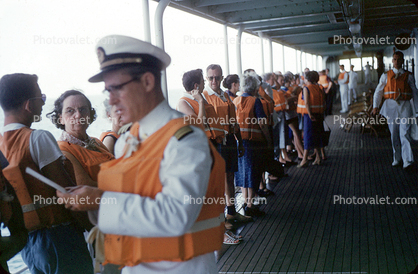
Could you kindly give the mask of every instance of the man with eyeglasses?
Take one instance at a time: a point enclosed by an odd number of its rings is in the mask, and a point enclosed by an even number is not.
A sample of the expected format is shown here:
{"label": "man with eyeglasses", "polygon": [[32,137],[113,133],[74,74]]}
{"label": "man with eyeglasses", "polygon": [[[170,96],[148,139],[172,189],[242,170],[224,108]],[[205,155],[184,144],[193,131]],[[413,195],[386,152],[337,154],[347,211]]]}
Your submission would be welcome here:
{"label": "man with eyeglasses", "polygon": [[[216,64],[211,64],[206,68],[207,78],[208,81],[204,89],[203,93],[208,103],[214,106],[215,110],[219,117],[225,131],[225,138],[223,144],[218,144],[217,150],[221,154],[225,161],[226,165],[225,194],[227,201],[227,216],[226,229],[232,229],[236,223],[243,223],[252,221],[252,218],[244,216],[237,212],[235,208],[235,200],[234,173],[238,171],[238,156],[241,157],[244,153],[244,149],[239,126],[236,119],[235,106],[227,94],[220,87],[221,83],[223,79],[221,66]],[[238,152],[237,149],[237,140],[238,142]]]}
{"label": "man with eyeglasses", "polygon": [[37,83],[37,75],[19,74],[4,75],[0,81],[0,104],[5,113],[4,126],[1,131],[0,140],[0,148],[9,163],[8,167],[3,170],[3,174],[13,187],[22,209],[25,226],[29,233],[27,243],[20,254],[32,273],[93,273],[92,261],[80,227],[74,222],[73,213],[57,203],[41,201],[56,200],[56,190],[23,172],[28,166],[64,187],[75,185],[65,168],[63,163],[64,157],[51,133],[43,130],[32,130],[30,127],[33,122],[40,121],[40,117],[46,97],[41,91]]}
{"label": "man with eyeglasses", "polygon": [[[88,204],[67,202],[66,206],[74,210],[90,210],[91,217],[96,213],[99,230],[105,233],[104,249],[105,253],[105,262],[125,266],[121,273],[217,273],[214,251],[221,248],[223,232],[223,212],[224,204],[218,200],[223,198],[224,187],[217,179],[224,174],[224,162],[214,147],[210,147],[210,143],[202,129],[188,124],[183,114],[172,109],[164,98],[161,87],[161,71],[170,64],[170,56],[162,50],[149,43],[130,37],[114,35],[102,38],[96,47],[102,72],[90,78],[90,82],[104,82],[105,88],[109,94],[109,104],[113,105],[120,114],[123,123],[133,122],[132,128],[118,139],[115,149],[115,160],[102,164],[98,177],[98,188],[84,186],[76,188],[65,194],[58,191],[59,197],[70,198],[76,196],[96,202]],[[205,202],[210,196],[211,202]]]}

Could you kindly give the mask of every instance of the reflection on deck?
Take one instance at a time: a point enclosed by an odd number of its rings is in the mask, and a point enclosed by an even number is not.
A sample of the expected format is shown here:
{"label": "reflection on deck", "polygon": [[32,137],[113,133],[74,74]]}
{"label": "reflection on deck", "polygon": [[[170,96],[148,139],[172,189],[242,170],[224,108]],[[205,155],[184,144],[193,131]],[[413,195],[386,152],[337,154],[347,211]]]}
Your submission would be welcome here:
{"label": "reflection on deck", "polygon": [[[413,270],[418,263],[418,205],[364,205],[346,205],[333,203],[334,195],[345,197],[390,197],[390,203],[395,202],[395,198],[418,197],[417,185],[418,173],[406,173],[401,167],[391,167],[392,152],[389,136],[379,138],[367,133],[362,135],[359,126],[354,126],[348,134],[332,123],[332,116],[328,116],[327,120],[332,130],[330,144],[327,150],[328,158],[323,165],[299,169],[294,166],[288,170],[290,177],[285,178],[272,187],[276,195],[268,198],[268,204],[260,207],[266,211],[267,215],[245,226],[240,233],[245,239],[242,244],[235,246],[224,246],[219,255],[218,268],[221,273],[379,273],[407,273]],[[413,142],[415,158],[418,159],[418,142]]]}

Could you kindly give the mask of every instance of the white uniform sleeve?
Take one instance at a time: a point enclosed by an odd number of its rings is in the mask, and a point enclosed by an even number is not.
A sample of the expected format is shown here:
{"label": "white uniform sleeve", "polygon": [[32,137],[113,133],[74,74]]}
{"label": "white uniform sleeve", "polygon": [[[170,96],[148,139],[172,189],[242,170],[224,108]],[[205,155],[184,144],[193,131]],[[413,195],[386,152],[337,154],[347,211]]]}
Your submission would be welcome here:
{"label": "white uniform sleeve", "polygon": [[200,211],[202,204],[191,203],[189,198],[203,197],[206,193],[212,162],[207,139],[204,132],[193,127],[194,131],[179,141],[173,136],[164,151],[164,157],[161,162],[159,174],[163,187],[161,192],[153,199],[134,194],[111,192],[105,192],[102,197],[99,212],[99,218],[98,222],[100,230],[105,233],[141,237],[171,237],[185,234],[193,225]]}
{"label": "white uniform sleeve", "polygon": [[386,85],[387,81],[387,75],[385,72],[381,77],[378,85],[375,90],[373,101],[373,108],[378,108],[380,105],[382,100],[383,94],[383,90]]}
{"label": "white uniform sleeve", "polygon": [[35,130],[31,133],[30,140],[30,152],[33,160],[37,166],[41,169],[51,163],[60,158],[64,157],[55,139],[51,133],[47,131],[43,130]]}
{"label": "white uniform sleeve", "polygon": [[414,107],[417,113],[418,113],[418,91],[415,84],[414,78],[411,73],[410,75],[409,73],[408,82],[408,83],[410,87],[412,90],[413,95]]}

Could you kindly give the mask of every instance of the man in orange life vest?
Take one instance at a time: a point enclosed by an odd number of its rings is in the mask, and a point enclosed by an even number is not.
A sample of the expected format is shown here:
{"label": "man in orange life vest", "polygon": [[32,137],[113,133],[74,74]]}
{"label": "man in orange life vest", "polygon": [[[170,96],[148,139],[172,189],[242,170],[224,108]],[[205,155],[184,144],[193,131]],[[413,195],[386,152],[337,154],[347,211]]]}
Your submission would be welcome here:
{"label": "man in orange life vest", "polygon": [[[109,94],[109,102],[120,114],[123,123],[135,122],[130,130],[118,139],[115,150],[115,160],[102,164],[98,177],[98,188],[83,186],[72,189],[70,193],[57,192],[60,197],[78,197],[78,201],[67,201],[66,207],[76,210],[88,210],[95,211],[99,228],[105,235],[104,251],[105,255],[105,262],[124,266],[122,273],[217,273],[214,251],[221,248],[224,230],[224,218],[223,211],[225,204],[219,201],[223,198],[224,161],[209,142],[203,130],[187,124],[183,114],[170,108],[164,97],[161,87],[161,71],[169,65],[171,59],[167,53],[149,43],[131,37],[113,35],[105,37],[98,42],[96,49],[99,59],[101,72],[89,79],[91,83],[104,81],[105,88]],[[81,197],[87,199],[92,202],[82,202]]]}
{"label": "man in orange life vest", "polygon": [[412,168],[412,164],[414,161],[412,149],[410,143],[411,138],[410,134],[411,128],[411,124],[410,119],[416,116],[410,103],[410,99],[413,98],[414,106],[416,112],[418,109],[418,92],[411,73],[402,69],[404,61],[404,56],[402,52],[396,51],[393,55],[392,63],[393,69],[382,75],[375,91],[373,103],[373,115],[377,114],[383,97],[385,100],[379,113],[387,118],[389,129],[391,133],[391,137],[393,152],[393,159],[392,166],[399,166],[403,163],[403,168],[408,170]]}
{"label": "man in orange life vest", "polygon": [[28,241],[21,253],[23,261],[27,264],[31,273],[75,273],[93,273],[92,261],[82,234],[82,229],[75,224],[70,212],[61,205],[54,203],[56,190],[23,172],[27,166],[65,187],[76,185],[64,168],[63,161],[63,155],[51,133],[43,130],[34,130],[30,128],[32,123],[40,120],[43,105],[45,104],[46,96],[42,94],[37,82],[37,75],[19,74],[4,75],[0,81],[0,103],[5,113],[4,126],[1,131],[0,140],[0,147],[9,164],[2,172],[13,187],[20,203],[26,229],[29,231]]}
{"label": "man in orange life vest", "polygon": [[340,87],[341,109],[340,113],[347,113],[348,111],[348,90],[349,76],[348,72],[345,71],[344,66],[345,65],[340,65],[340,69],[341,71],[338,77],[338,83]]}

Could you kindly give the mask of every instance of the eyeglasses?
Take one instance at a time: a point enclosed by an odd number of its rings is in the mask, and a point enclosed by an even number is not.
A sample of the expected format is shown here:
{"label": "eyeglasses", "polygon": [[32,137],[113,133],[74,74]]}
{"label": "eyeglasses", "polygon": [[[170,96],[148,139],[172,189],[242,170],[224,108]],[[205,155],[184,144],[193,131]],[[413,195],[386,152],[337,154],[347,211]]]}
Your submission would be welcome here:
{"label": "eyeglasses", "polygon": [[224,77],[222,76],[211,76],[207,77],[209,81],[213,82],[211,81],[214,81],[212,80],[219,81]]}
{"label": "eyeglasses", "polygon": [[132,82],[139,80],[139,78],[140,76],[136,77],[135,77],[128,81],[124,83],[117,85],[107,87],[105,90],[102,91],[105,93],[113,93],[118,94],[121,89],[126,85]]}
{"label": "eyeglasses", "polygon": [[67,108],[65,111],[66,114],[73,115],[76,111],[77,109],[81,116],[85,116],[88,115],[91,109],[87,106],[82,106],[84,107],[76,108],[76,109],[72,108]]}
{"label": "eyeglasses", "polygon": [[41,94],[41,96],[39,97],[34,97],[27,99],[30,100],[42,99],[42,100],[45,104],[46,100],[46,95],[45,94]]}

